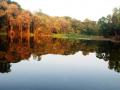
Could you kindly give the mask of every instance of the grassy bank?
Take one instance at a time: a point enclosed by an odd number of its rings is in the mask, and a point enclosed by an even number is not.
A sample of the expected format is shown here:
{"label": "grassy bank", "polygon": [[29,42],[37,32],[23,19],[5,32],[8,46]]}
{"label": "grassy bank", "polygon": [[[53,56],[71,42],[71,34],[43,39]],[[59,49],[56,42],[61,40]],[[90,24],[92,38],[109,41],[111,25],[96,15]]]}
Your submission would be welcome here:
{"label": "grassy bank", "polygon": [[53,36],[54,38],[58,38],[71,39],[77,39],[90,40],[111,40],[107,38],[105,38],[102,36],[96,36],[90,35],[86,35],[72,34],[54,34]]}
{"label": "grassy bank", "polygon": [[1,36],[3,36],[7,35],[7,33],[0,33]]}
{"label": "grassy bank", "polygon": [[[49,37],[57,38],[61,39],[65,39],[78,40],[92,40],[105,41],[118,42],[119,44],[120,41],[115,40],[111,38],[106,38],[102,36],[86,35],[83,35],[71,33],[72,34],[60,34],[46,35],[41,35],[39,36],[46,37],[46,36]],[[0,33],[0,36],[5,36],[8,34],[6,33]],[[30,33],[30,37],[34,37],[34,34],[32,33]]]}
{"label": "grassy bank", "polygon": [[117,43],[120,43],[120,41],[118,40],[113,39],[112,37],[110,38],[105,38],[104,36],[100,36],[88,35],[72,34],[53,34],[53,36],[51,37],[56,38],[65,39],[78,40],[91,40],[104,41],[109,41]]}

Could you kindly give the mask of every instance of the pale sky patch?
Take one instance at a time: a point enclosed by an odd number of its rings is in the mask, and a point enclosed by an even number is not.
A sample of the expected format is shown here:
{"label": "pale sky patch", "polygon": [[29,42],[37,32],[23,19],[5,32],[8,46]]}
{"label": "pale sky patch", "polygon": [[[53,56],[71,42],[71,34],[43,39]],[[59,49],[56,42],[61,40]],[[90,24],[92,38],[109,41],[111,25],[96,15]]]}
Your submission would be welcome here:
{"label": "pale sky patch", "polygon": [[84,20],[86,18],[88,18],[92,20],[97,20],[103,16],[105,16],[112,13],[113,8],[118,7],[120,6],[120,0],[14,0],[12,1],[17,1],[22,7],[23,8],[29,10],[33,12],[38,10],[40,9],[45,13],[52,16],[69,16],[77,19]]}

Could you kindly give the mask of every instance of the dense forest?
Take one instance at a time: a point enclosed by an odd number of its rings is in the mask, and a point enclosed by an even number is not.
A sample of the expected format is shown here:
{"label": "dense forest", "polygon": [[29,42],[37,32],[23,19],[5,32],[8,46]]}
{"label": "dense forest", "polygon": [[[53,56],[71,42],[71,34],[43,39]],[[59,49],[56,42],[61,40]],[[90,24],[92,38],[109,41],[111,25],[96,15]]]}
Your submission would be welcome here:
{"label": "dense forest", "polygon": [[[88,19],[86,19],[83,21],[78,20],[67,16],[61,17],[53,17],[46,14],[40,11],[33,13],[29,11],[25,10],[16,2],[9,0],[0,0],[0,35],[2,34],[6,37],[4,38],[0,37],[0,68],[0,72],[4,73],[5,72],[10,72],[10,63],[15,63],[29,58],[31,54],[32,54],[34,58],[37,58],[37,60],[41,60],[41,56],[50,53],[55,54],[68,55],[72,55],[79,51],[82,51],[83,55],[87,55],[92,52],[96,52],[96,57],[103,59],[108,62],[109,66],[110,69],[114,69],[115,71],[120,72],[120,65],[119,60],[120,62],[120,56],[118,55],[120,52],[119,43],[105,42],[103,41],[99,42],[95,41],[93,42],[92,40],[87,42],[83,41],[68,41],[59,39],[51,38],[52,37],[46,38],[47,37],[42,38],[40,37],[45,35],[47,36],[57,34],[81,35],[94,36],[103,36],[107,38],[115,39],[116,40],[120,40],[120,8],[114,8],[113,13],[114,14],[110,15],[101,18],[97,21],[93,21]],[[7,41],[8,38],[7,35],[10,36],[10,40]],[[30,37],[30,36],[34,36],[35,37]]]}
{"label": "dense forest", "polygon": [[18,34],[22,35],[25,34],[28,36],[32,34],[30,33],[33,33],[33,35],[38,35],[36,36],[43,35],[61,34],[72,34],[85,35],[89,35],[102,36],[118,40],[120,39],[120,8],[114,8],[113,13],[112,15],[109,15],[105,17],[100,18],[98,21],[94,21],[87,19],[86,19],[83,21],[78,20],[67,16],[61,17],[53,17],[39,11],[35,13],[34,14],[29,11],[22,9],[20,5],[16,2],[9,0],[0,0],[0,32],[2,33],[6,33],[12,35],[16,34],[16,36],[20,36]]}

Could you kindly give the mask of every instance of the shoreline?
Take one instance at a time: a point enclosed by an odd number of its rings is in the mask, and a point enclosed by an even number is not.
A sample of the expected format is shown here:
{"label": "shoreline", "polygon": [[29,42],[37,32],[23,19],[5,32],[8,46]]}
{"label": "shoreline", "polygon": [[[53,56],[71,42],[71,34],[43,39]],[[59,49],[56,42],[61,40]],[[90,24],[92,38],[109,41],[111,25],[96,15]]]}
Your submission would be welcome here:
{"label": "shoreline", "polygon": [[[116,43],[120,43],[120,41],[115,40],[110,38],[106,38],[102,36],[93,36],[83,35],[69,34],[54,34],[50,35],[39,35],[42,37],[49,37],[61,39],[66,39],[79,40],[88,40],[101,41],[108,41]],[[7,36],[7,34],[5,33],[0,33],[0,36]],[[34,34],[32,33],[31,32],[30,37],[34,37]]]}
{"label": "shoreline", "polygon": [[84,35],[86,36],[82,35],[83,36],[80,35],[72,37],[71,35],[71,37],[64,34],[55,34],[51,37],[56,38],[67,39],[80,40],[89,40],[102,41],[108,41],[116,43],[120,43],[120,41],[115,40],[110,38],[106,38],[102,36],[90,36]]}

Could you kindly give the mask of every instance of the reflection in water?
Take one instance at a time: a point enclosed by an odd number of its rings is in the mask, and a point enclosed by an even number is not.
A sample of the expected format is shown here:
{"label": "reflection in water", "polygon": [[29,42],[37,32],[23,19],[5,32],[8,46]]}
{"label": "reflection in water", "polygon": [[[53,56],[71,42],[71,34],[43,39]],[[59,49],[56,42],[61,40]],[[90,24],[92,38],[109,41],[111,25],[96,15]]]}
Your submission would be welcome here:
{"label": "reflection in water", "polygon": [[11,67],[10,63],[1,61],[0,64],[0,72],[3,73],[7,73],[11,71],[10,68]]}
{"label": "reflection in water", "polygon": [[79,51],[80,51],[84,54],[82,55],[87,55],[90,53],[96,53],[96,57],[100,59],[105,59],[103,60],[108,61],[109,67],[109,69],[113,69],[117,72],[120,72],[120,55],[119,57],[120,51],[120,45],[116,43],[101,41],[93,41],[75,40],[69,40],[59,39],[47,37],[26,37],[26,36],[21,38],[17,37],[12,38],[10,37],[4,36],[0,36],[0,71],[1,73],[10,72],[10,67],[11,67],[10,63],[16,63],[21,61],[22,60],[28,60],[32,54],[35,60],[36,60],[36,57],[39,62],[41,60],[41,56],[47,54],[53,54],[68,55],[72,55]]}
{"label": "reflection in water", "polygon": [[106,42],[102,43],[100,43],[96,52],[97,55],[96,56],[101,59],[105,59],[103,60],[108,61],[109,65],[109,69],[113,69],[118,72],[120,72],[120,55],[119,57],[120,51],[120,44],[116,43]]}

